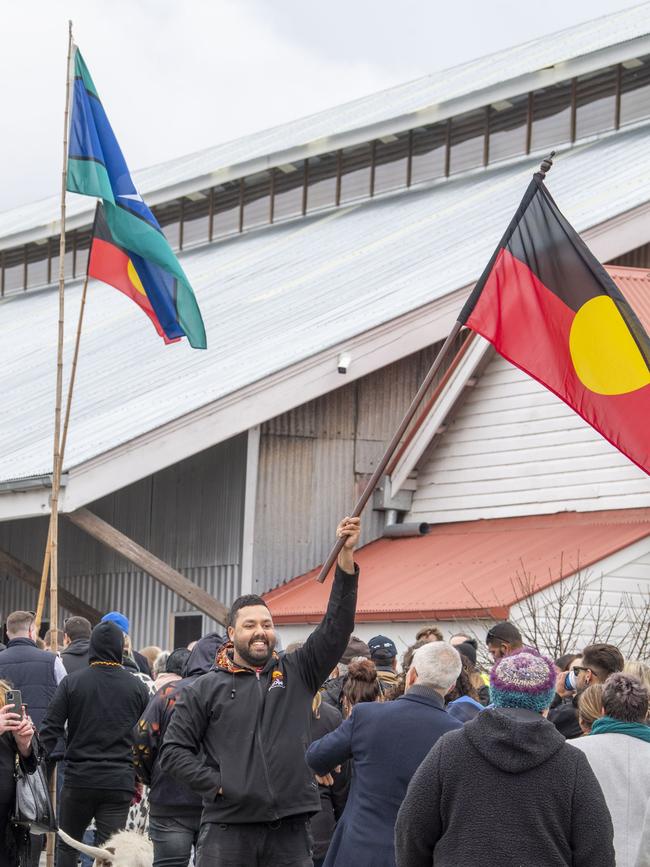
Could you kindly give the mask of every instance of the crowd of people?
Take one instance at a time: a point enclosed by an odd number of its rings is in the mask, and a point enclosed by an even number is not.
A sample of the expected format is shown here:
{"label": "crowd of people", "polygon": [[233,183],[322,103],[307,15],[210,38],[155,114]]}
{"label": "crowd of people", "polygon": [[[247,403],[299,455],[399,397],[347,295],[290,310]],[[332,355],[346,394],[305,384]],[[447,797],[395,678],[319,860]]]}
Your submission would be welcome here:
{"label": "crowd of people", "polygon": [[[58,637],[59,653],[39,646],[33,613],[16,610],[6,619],[7,646],[0,651],[0,865],[38,865],[45,838],[23,833],[12,821],[16,762],[30,775],[41,764],[51,776],[56,767],[58,825],[74,840],[101,844],[120,828],[147,835],[153,843],[153,867],[420,867],[461,865],[612,867],[650,867],[650,664],[624,659],[617,646],[594,643],[554,661],[525,643],[516,625],[506,620],[489,628],[483,649],[476,637],[462,632],[445,637],[436,623],[421,629],[400,660],[396,642],[382,634],[365,642],[353,635],[359,570],[354,561],[360,521],[346,517],[337,528],[343,543],[324,619],[305,641],[280,649],[271,614],[262,598],[248,594],[234,601],[225,633],[210,633],[186,648],[133,650],[128,617],[110,611],[94,628],[82,617],[69,617]],[[56,854],[56,867],[76,866],[80,852],[60,839]],[[7,700],[20,691],[21,707]]]}

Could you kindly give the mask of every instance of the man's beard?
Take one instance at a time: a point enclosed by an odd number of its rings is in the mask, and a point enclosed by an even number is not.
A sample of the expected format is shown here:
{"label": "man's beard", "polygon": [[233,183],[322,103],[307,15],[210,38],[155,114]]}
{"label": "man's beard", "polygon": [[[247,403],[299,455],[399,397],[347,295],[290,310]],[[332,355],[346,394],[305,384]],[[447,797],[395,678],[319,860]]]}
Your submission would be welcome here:
{"label": "man's beard", "polygon": [[[262,667],[268,662],[272,655],[275,647],[275,642],[269,643],[267,639],[255,638],[248,642],[241,642],[234,641],[234,647],[238,654],[247,664],[257,668]],[[266,641],[266,647],[264,652],[251,650],[251,645],[257,641]]]}

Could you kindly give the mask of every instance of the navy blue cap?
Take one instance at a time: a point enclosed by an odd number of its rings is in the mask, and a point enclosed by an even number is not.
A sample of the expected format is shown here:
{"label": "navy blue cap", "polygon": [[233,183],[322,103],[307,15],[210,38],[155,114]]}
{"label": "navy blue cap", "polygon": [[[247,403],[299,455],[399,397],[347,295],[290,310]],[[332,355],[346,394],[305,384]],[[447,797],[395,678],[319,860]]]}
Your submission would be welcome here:
{"label": "navy blue cap", "polygon": [[389,638],[382,635],[374,636],[368,643],[371,657],[372,660],[389,660],[397,656],[397,648],[393,641]]}

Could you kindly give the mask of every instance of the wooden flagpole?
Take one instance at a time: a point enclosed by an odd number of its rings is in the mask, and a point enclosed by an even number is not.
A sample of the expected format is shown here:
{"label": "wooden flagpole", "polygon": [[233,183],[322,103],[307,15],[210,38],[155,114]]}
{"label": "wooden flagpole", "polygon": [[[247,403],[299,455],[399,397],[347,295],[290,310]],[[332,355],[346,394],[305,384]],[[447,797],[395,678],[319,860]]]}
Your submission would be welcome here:
{"label": "wooden flagpole", "polygon": [[[389,444],[384,454],[349,517],[359,517],[383,474],[425,395],[433,381],[437,372],[446,358],[452,345],[462,326],[460,322],[456,321],[444,343],[433,362],[405,415]],[[316,580],[320,583],[324,582],[345,542],[345,538],[340,538],[332,548]]]}
{"label": "wooden flagpole", "polygon": [[61,420],[63,381],[64,315],[65,269],[65,229],[69,114],[71,83],[72,21],[68,21],[69,31],[66,74],[66,91],[64,117],[62,180],[61,187],[61,224],[59,258],[59,307],[54,430],[53,461],[50,531],[50,627],[53,631],[51,650],[56,653],[58,647],[56,630],[58,627],[58,506],[61,472]]}
{"label": "wooden flagpole", "polygon": [[[61,420],[63,380],[65,261],[65,236],[67,169],[70,95],[71,85],[72,20],[68,21],[68,49],[67,54],[62,167],[59,263],[59,308],[57,342],[57,354],[53,454],[53,464],[51,510],[46,557],[49,550],[50,592],[50,613],[51,649],[55,654],[58,649],[57,631],[58,627],[58,504],[60,485],[62,453],[61,430]],[[46,867],[52,867],[54,862],[55,842],[55,834],[47,834]],[[56,768],[50,777],[49,784],[52,802],[56,809]],[[47,571],[44,564],[41,591],[44,595],[43,583],[47,581]]]}

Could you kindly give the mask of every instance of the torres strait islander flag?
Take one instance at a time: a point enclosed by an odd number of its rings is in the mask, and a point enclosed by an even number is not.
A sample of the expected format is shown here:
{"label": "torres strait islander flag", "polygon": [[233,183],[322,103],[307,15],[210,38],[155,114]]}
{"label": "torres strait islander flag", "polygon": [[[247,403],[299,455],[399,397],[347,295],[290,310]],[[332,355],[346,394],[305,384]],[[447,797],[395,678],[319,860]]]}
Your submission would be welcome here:
{"label": "torres strait islander flag", "polygon": [[[136,289],[141,297],[143,289],[149,303],[147,308],[142,298],[132,294],[127,284],[122,282],[116,287],[127,293],[147,312],[157,329],[171,342],[185,335],[193,348],[206,348],[206,336],[201,314],[191,285],[165,237],[158,222],[137,191],[94,84],[78,48],[74,46],[72,59],[74,80],[69,136],[67,186],[69,191],[100,198],[104,204],[95,226],[104,233],[97,241],[111,244],[113,248],[128,257],[139,280]],[[90,262],[96,270],[91,275],[103,280],[99,272],[107,273],[106,247],[94,241]],[[105,281],[117,286],[112,278]]]}
{"label": "torres strait islander flag", "polygon": [[514,217],[493,256],[458,318],[460,322],[489,340],[501,355],[552,391],[646,473],[650,473],[650,338],[616,285],[558,209],[545,186],[542,174],[535,174]]}

